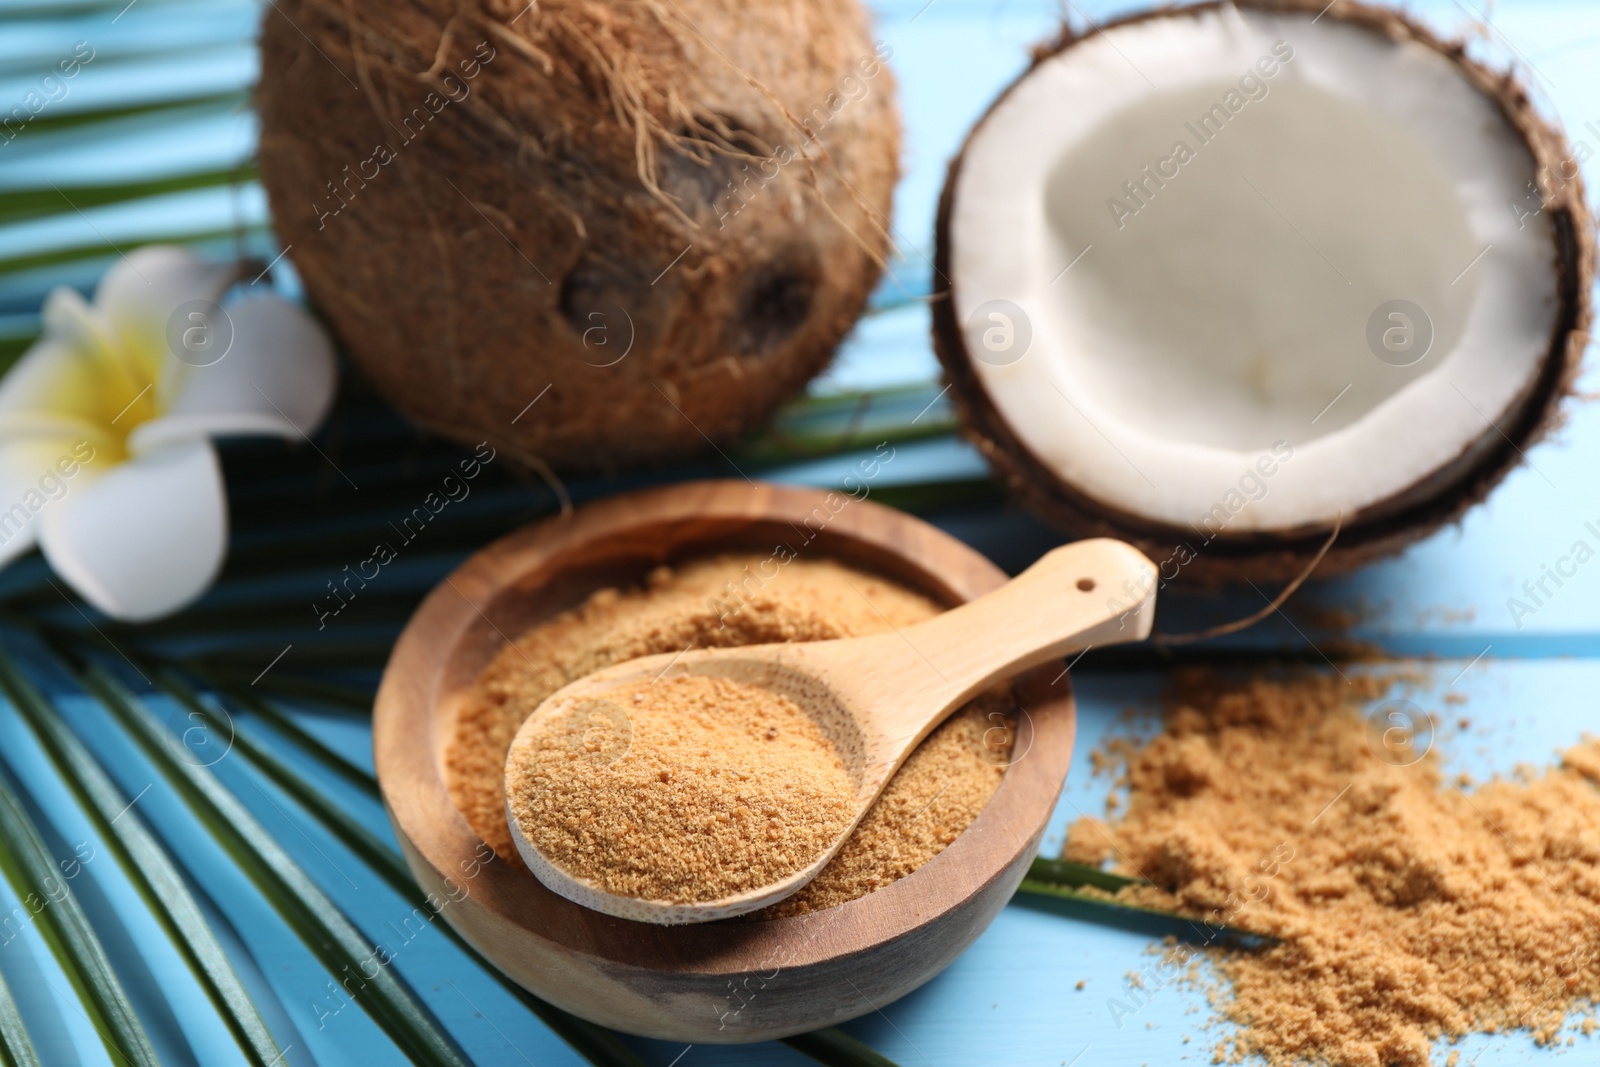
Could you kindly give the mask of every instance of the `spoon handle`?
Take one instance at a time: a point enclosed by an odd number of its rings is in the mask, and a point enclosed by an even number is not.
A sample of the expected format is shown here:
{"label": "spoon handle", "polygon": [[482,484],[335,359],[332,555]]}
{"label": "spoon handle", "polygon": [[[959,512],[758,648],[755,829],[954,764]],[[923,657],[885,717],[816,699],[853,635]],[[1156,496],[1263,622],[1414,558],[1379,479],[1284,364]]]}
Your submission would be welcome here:
{"label": "spoon handle", "polygon": [[1052,550],[1006,585],[976,600],[878,640],[883,657],[852,686],[889,736],[922,736],[949,711],[1000,680],[1027,669],[1088,648],[1145,639],[1151,630],[1157,569],[1142,553],[1121,541],[1094,538]]}

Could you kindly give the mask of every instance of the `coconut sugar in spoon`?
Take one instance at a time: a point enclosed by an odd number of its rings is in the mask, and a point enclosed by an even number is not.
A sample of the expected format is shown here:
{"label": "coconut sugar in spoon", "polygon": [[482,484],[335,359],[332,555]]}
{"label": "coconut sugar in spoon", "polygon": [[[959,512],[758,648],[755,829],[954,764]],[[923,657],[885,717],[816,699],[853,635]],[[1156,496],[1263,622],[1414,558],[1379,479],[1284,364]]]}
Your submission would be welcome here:
{"label": "coconut sugar in spoon", "polygon": [[997,682],[1054,659],[1089,648],[1145,639],[1152,627],[1156,569],[1137,549],[1116,540],[1094,539],[1056,548],[1006,585],[978,599],[906,628],[856,638],[701,650],[639,658],[609,667],[563,687],[540,704],[520,728],[512,752],[544,717],[561,714],[579,701],[621,686],[684,674],[717,677],[778,692],[806,712],[832,741],[853,786],[854,814],[846,827],[807,864],[779,881],[716,900],[685,902],[616,895],[564,869],[540,852],[524,833],[513,808],[514,760],[507,767],[507,815],[513,839],[528,868],[549,890],[588,908],[625,919],[661,924],[684,924],[722,919],[760,909],[801,889],[831,860],[913,749],[954,710]]}

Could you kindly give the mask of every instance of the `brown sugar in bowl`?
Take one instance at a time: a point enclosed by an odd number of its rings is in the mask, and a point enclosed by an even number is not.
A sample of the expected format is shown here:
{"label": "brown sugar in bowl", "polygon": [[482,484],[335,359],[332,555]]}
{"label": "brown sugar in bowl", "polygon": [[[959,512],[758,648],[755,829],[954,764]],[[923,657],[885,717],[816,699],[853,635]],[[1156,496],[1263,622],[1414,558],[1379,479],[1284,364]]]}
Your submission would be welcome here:
{"label": "brown sugar in bowl", "polygon": [[457,709],[481,671],[507,640],[577,604],[596,589],[635,583],[657,565],[733,550],[769,551],[783,543],[802,555],[835,559],[895,580],[949,608],[1002,585],[1007,577],[981,554],[914,517],[841,494],[742,482],[709,480],[614,497],[516,531],[477,552],[427,596],[394,646],[377,695],[373,723],[375,765],[382,794],[407,864],[442,916],[491,962],[530,992],[580,1017],[628,1033],[691,1043],[736,1043],[778,1038],[844,1022],[897,999],[931,979],[977,938],[1013,894],[1033,857],[1066,775],[1076,726],[1073,698],[1059,667],[1047,664],[1013,681],[1019,712],[1011,764],[978,819],[938,855],[908,876],[845,904],[792,917],[679,926],[646,925],[591,912],[550,892],[527,872],[495,859],[454,806],[445,782],[445,753]]}

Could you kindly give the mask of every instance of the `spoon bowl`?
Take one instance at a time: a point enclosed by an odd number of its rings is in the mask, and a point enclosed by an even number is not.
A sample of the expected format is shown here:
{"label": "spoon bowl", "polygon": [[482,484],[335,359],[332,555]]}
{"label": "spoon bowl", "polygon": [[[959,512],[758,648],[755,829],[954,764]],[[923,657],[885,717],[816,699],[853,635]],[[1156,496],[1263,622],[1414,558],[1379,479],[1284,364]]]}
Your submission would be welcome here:
{"label": "spoon bowl", "polygon": [[[697,650],[638,658],[586,676],[551,695],[521,724],[507,763],[507,817],[518,852],[532,873],[552,891],[587,908],[624,919],[670,925],[724,919],[764,908],[799,890],[827,865],[915,747],[954,710],[997,682],[1029,668],[1092,647],[1147,638],[1153,619],[1156,568],[1139,551],[1117,540],[1095,539],[1056,548],[1006,585],[974,601],[913,626],[873,635],[828,641]],[[514,801],[519,752],[547,720],[611,690],[667,676],[712,676],[774,692],[794,702],[820,727],[842,761],[853,789],[854,813],[848,824],[810,862],[773,883],[710,900],[648,899],[618,894],[557,864],[525,835]]]}

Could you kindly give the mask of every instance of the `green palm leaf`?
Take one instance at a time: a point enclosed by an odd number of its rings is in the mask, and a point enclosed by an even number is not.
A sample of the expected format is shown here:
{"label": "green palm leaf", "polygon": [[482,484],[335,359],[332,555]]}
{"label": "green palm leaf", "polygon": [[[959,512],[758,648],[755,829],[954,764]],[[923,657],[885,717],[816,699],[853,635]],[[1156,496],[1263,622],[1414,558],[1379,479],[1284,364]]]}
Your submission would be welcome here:
{"label": "green palm leaf", "polygon": [[40,1067],[40,1063],[9,988],[0,976],[0,1067]]}
{"label": "green palm leaf", "polygon": [[73,210],[83,210],[142,198],[211,187],[232,185],[251,176],[249,169],[229,168],[195,173],[182,173],[167,177],[136,182],[97,184],[54,184],[40,188],[14,188],[6,190],[0,200],[0,225]]}
{"label": "green palm leaf", "polygon": [[369,977],[366,965],[381,958],[377,949],[346,917],[213,774],[178,757],[178,743],[155,716],[109,672],[98,664],[71,663],[72,655],[66,653],[81,686],[109,710],[269,902],[332,974],[357,975],[367,983],[359,1002],[413,1061],[431,1067],[466,1067],[465,1058],[392,968],[381,963]]}
{"label": "green palm leaf", "polygon": [[[240,229],[200,229],[177,235],[155,232],[119,238],[113,243],[104,239],[58,247],[51,247],[9,256],[0,256],[0,275],[38,269],[44,267],[60,267],[80,261],[101,258],[117,254],[118,249],[129,249],[146,243],[163,242],[193,243],[226,240],[250,233],[267,233],[265,225],[248,225]],[[0,195],[0,203],[4,203],[4,197]]]}
{"label": "green palm leaf", "polygon": [[1253,947],[1277,943],[1277,939],[1232,925],[1212,923],[1200,917],[1136,904],[1107,895],[1127,887],[1152,884],[1143,880],[1119,875],[1086,865],[1039,857],[1034,859],[1017,892],[1023,898],[1054,900],[1068,909],[1069,913],[1093,920],[1142,922],[1150,919],[1169,925],[1176,934],[1187,939],[1197,938],[1203,943],[1221,940],[1244,947]]}
{"label": "green palm leaf", "polygon": [[[173,112],[191,112],[198,109],[230,110],[245,105],[249,99],[245,92],[229,91],[181,97],[168,100],[127,103],[60,114],[48,113],[38,116],[16,133],[16,144],[26,144],[28,140],[45,133],[111,124],[120,119],[133,119],[155,116],[177,117]],[[92,136],[102,131],[84,131],[86,135]]]}
{"label": "green palm leaf", "polygon": [[218,686],[205,674],[200,674],[203,680],[212,681],[220,699],[225,699],[243,708],[253,715],[269,724],[273,731],[287,738],[321,765],[375,800],[381,799],[375,777],[323,743],[288,716],[281,713],[268,701],[249,692],[247,686]]}
{"label": "green palm leaf", "polygon": [[896,1063],[836,1027],[784,1039],[783,1043],[818,1062],[835,1067],[896,1067]]}
{"label": "green palm leaf", "polygon": [[1057,859],[1038,857],[1032,861],[1025,881],[1071,888],[1089,886],[1113,893],[1126,887],[1145,883],[1138,879],[1115,874],[1099,868]]}
{"label": "green palm leaf", "polygon": [[347,712],[370,713],[373,701],[373,692],[363,688],[317,678],[308,678],[276,670],[258,678],[254,677],[258,672],[247,669],[232,668],[221,665],[211,665],[209,661],[197,666],[198,670],[219,682],[233,686],[253,684],[257,688],[310,703]]}
{"label": "green palm leaf", "polygon": [[99,764],[4,652],[0,652],[0,686],[25,719],[149,908],[166,929],[182,956],[234,1035],[247,1059],[257,1067],[269,1067],[281,1058],[276,1045],[172,860],[157,842]]}
{"label": "green palm leaf", "polygon": [[23,901],[19,908],[30,915],[81,999],[86,1014],[114,1060],[140,1067],[158,1067],[158,1061],[129,1000],[87,918],[37,830],[9,785],[0,779],[0,869]]}

